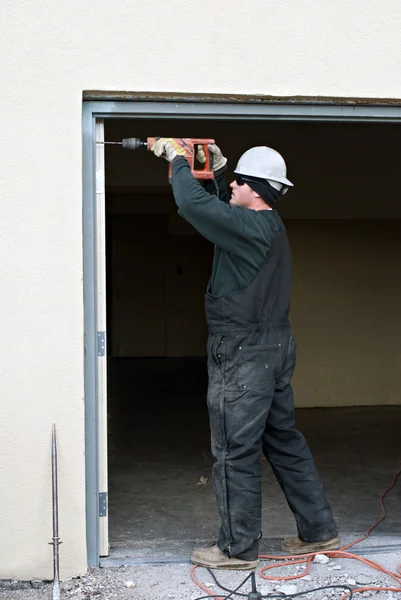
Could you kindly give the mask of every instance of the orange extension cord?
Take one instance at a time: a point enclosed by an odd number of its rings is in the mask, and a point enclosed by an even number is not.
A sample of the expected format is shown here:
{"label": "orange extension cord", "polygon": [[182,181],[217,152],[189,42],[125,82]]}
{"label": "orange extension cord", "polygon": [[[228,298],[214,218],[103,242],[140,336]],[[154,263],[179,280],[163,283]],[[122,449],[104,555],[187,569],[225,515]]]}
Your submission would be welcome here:
{"label": "orange extension cord", "polygon": [[[394,487],[401,472],[401,467],[394,477],[392,483],[383,493],[380,498],[380,502],[382,513],[381,517],[368,530],[365,535],[338,550],[332,551],[324,551],[317,553],[289,556],[259,555],[259,559],[263,559],[286,562],[279,562],[263,567],[258,574],[264,579],[272,581],[288,581],[302,578],[309,574],[313,558],[318,554],[324,554],[331,558],[347,558],[357,560],[387,575],[397,583],[398,587],[364,587],[353,589],[353,593],[372,591],[382,591],[401,592],[401,565],[398,565],[396,572],[389,571],[377,563],[370,560],[348,552],[346,550],[367,539],[370,534],[385,518],[387,514],[384,504],[384,500],[386,496]],[[265,575],[267,571],[278,568],[287,567],[301,564],[307,564],[307,568],[300,573],[295,575],[282,577]],[[211,591],[196,578],[195,572],[198,567],[194,566],[191,570],[191,575],[193,582],[209,595],[219,600],[225,600],[220,596]],[[343,600],[349,596],[349,593],[342,596],[340,600]]]}

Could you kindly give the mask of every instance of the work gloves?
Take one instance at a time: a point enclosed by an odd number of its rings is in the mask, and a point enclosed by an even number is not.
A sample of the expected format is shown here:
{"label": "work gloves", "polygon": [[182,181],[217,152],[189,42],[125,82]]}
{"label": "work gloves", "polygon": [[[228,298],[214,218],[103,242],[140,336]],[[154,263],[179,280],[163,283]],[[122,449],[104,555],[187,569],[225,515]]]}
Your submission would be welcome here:
{"label": "work gloves", "polygon": [[[159,138],[153,145],[151,149],[157,157],[163,157],[171,163],[177,156],[185,156],[185,150],[172,138]],[[213,159],[213,170],[216,171],[220,169],[226,165],[227,160],[223,155],[219,147],[215,144],[209,144],[208,147]],[[206,157],[204,152],[202,146],[198,146],[196,154],[196,159],[202,164],[206,162]]]}
{"label": "work gloves", "polygon": [[185,150],[172,138],[160,138],[152,145],[151,149],[157,157],[163,157],[171,163],[177,156],[185,156]]}
{"label": "work gloves", "polygon": [[[208,148],[212,156],[213,160],[213,171],[217,171],[223,167],[227,164],[227,158],[224,157],[219,147],[215,144],[208,144]],[[204,163],[206,160],[206,158],[202,147],[199,147],[198,152],[196,156],[199,162]],[[203,159],[202,161],[199,156],[200,154]]]}

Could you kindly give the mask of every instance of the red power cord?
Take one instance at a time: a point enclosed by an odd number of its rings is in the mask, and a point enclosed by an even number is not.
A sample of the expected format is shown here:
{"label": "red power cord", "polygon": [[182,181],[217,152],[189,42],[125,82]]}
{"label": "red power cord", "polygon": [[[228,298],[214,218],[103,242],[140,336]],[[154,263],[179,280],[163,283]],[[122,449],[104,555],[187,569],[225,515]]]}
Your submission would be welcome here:
{"label": "red power cord", "polygon": [[[259,555],[259,559],[264,559],[278,561],[284,560],[287,562],[275,562],[274,564],[263,567],[259,573],[261,578],[272,581],[288,581],[302,578],[309,574],[313,558],[318,554],[324,554],[331,558],[345,558],[357,560],[369,566],[378,571],[387,575],[397,583],[399,587],[364,587],[353,589],[353,593],[369,591],[382,591],[401,592],[401,565],[398,565],[396,572],[389,571],[377,563],[370,560],[348,552],[346,550],[367,539],[373,530],[386,518],[387,512],[384,505],[384,500],[386,496],[394,487],[401,472],[401,467],[395,475],[391,484],[380,496],[380,502],[382,513],[381,517],[367,530],[366,534],[354,541],[338,550],[331,551],[317,552],[308,554],[283,556],[271,555]],[[306,569],[301,573],[295,575],[282,577],[265,575],[266,572],[273,569],[292,566],[301,564],[306,564]],[[219,600],[225,600],[220,596],[211,591],[196,578],[195,572],[198,567],[196,565],[191,568],[191,576],[194,583],[209,595]],[[349,593],[342,596],[340,600],[343,600],[349,596]]]}

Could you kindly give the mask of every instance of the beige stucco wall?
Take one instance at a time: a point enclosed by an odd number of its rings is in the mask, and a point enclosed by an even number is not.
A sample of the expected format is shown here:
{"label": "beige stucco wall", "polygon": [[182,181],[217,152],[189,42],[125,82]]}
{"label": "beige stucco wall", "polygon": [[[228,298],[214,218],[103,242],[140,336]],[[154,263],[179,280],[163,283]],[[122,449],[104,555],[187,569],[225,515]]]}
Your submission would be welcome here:
{"label": "beige stucco wall", "polygon": [[384,97],[401,97],[399,72],[401,4],[396,0],[378,1],[291,1],[284,3],[262,0],[250,2],[179,2],[83,1],[41,2],[6,0],[2,5],[1,23],[2,41],[0,113],[2,185],[0,248],[0,291],[1,437],[0,578],[51,576],[50,451],[50,427],[53,420],[58,425],[60,453],[60,529],[64,543],[61,549],[63,578],[85,570],[83,373],[82,292],[81,97],[84,89],[243,93]]}

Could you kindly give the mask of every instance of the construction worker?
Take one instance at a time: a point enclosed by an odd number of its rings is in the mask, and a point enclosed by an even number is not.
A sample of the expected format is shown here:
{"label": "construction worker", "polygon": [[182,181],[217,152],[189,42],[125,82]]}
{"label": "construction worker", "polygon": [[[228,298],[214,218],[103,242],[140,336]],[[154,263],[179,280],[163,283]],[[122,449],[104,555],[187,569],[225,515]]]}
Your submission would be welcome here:
{"label": "construction worker", "polygon": [[[285,228],[276,210],[277,201],[293,184],[287,179],[285,162],[279,153],[268,147],[253,147],[239,158],[229,199],[224,173],[227,160],[216,145],[210,145],[216,179],[202,186],[192,175],[189,164],[182,156],[184,150],[171,138],[161,138],[152,148],[155,155],[165,157],[172,165],[172,187],[179,214],[215,246],[212,272],[206,295],[206,315],[209,332],[207,351],[209,380],[207,400],[211,429],[212,451],[215,458],[213,477],[221,524],[217,545],[195,551],[191,559],[195,564],[211,568],[253,569],[258,565],[258,548],[261,535],[261,450],[269,462],[295,517],[299,537],[284,541],[283,550],[286,554],[301,554],[338,548],[340,542],[330,506],[305,438],[295,427],[293,391],[290,382],[296,363],[296,345],[289,322],[291,271],[291,253]],[[199,148],[198,159],[205,159]]]}

